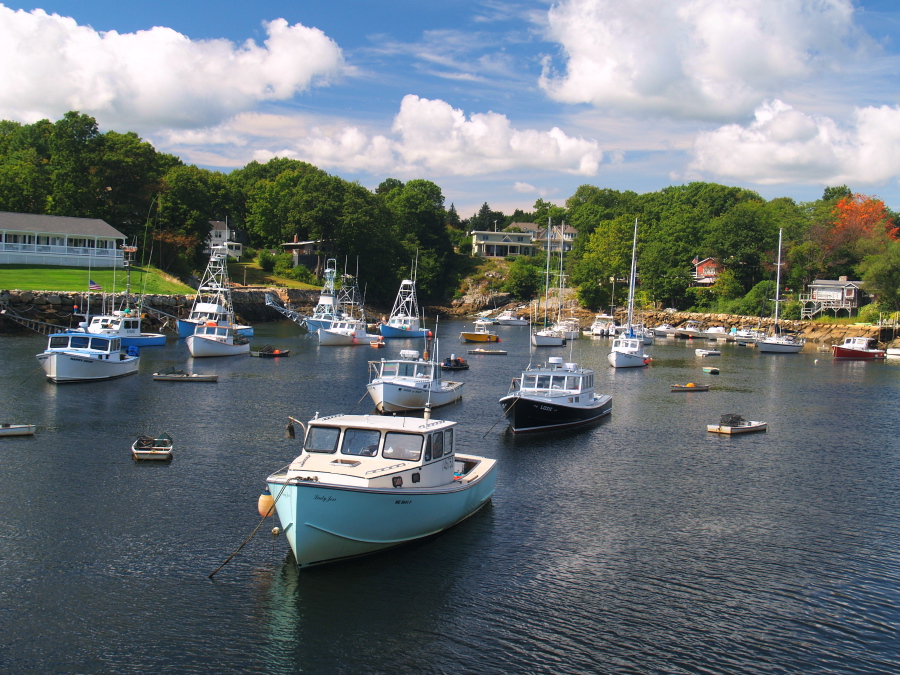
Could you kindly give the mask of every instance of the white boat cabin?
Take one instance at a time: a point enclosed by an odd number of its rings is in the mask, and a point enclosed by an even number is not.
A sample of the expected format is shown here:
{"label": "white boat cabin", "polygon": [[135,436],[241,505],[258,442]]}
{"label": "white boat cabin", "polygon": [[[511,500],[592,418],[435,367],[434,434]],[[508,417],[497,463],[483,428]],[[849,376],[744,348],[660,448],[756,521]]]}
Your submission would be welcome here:
{"label": "white boat cabin", "polygon": [[370,369],[373,374],[373,379],[384,379],[391,380],[401,378],[405,378],[428,381],[435,381],[440,379],[440,369],[432,361],[400,359],[392,360],[385,360],[379,361],[369,361]]}
{"label": "white boat cabin", "polygon": [[365,415],[334,415],[311,420],[305,437],[303,453],[292,462],[288,472],[302,472],[298,480],[322,482],[364,487],[397,488],[427,488],[445,485],[454,482],[456,468],[454,460],[454,422],[421,418],[384,418]]}
{"label": "white boat cabin", "polygon": [[116,311],[111,315],[94,316],[86,328],[87,333],[101,335],[105,334],[112,335],[140,336],[141,332],[141,319],[123,311]]}
{"label": "white boat cabin", "polygon": [[518,388],[521,394],[531,396],[571,396],[576,397],[570,402],[578,402],[578,398],[582,393],[593,396],[594,384],[594,371],[587,369],[579,369],[575,363],[562,363],[561,357],[551,357],[547,367],[542,367],[532,370],[523,371]]}
{"label": "white boat cabin", "polygon": [[48,343],[47,352],[68,352],[75,351],[82,352],[94,358],[119,360],[121,356],[121,342],[119,338],[96,337],[84,334],[66,333],[51,335]]}
{"label": "white boat cabin", "polygon": [[214,322],[209,322],[199,325],[195,329],[194,335],[207,339],[222,342],[227,341],[233,337],[233,331],[231,326],[221,326]]}

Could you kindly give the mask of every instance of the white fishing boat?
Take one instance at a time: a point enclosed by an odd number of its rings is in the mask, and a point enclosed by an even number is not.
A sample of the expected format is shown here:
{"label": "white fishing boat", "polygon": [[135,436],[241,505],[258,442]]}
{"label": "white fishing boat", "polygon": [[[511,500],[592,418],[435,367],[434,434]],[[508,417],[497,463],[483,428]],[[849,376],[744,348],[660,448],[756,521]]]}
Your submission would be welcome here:
{"label": "white fishing boat", "polygon": [[675,336],[679,338],[693,339],[701,337],[702,332],[700,323],[694,320],[689,320],[675,329]]}
{"label": "white fishing boat", "polygon": [[253,326],[235,324],[235,319],[232,300],[230,283],[227,270],[227,248],[223,245],[211,246],[210,259],[194,298],[194,302],[187,318],[178,320],[177,324],[180,338],[186,338],[194,333],[197,327],[211,322],[229,326],[238,334],[244,337],[253,336]]}
{"label": "white fishing boat", "polygon": [[131,309],[127,308],[123,310],[115,310],[110,313],[90,317],[90,321],[79,324],[79,328],[92,335],[100,335],[106,337],[118,337],[123,347],[134,346],[141,347],[166,345],[166,335],[159,333],[146,333],[141,331],[141,320],[139,312],[132,313]]}
{"label": "white fishing boat", "polygon": [[121,339],[90,335],[80,331],[67,331],[49,336],[48,345],[45,351],[36,356],[48,380],[55,383],[98,381],[113,379],[133,374],[138,372],[140,360],[138,348],[131,346],[122,351]]}
{"label": "white fishing boat", "polygon": [[383,339],[381,335],[367,333],[367,323],[361,319],[344,318],[333,322],[330,328],[319,328],[317,334],[319,344],[327,346],[341,346],[361,344],[370,344],[374,341],[379,341]]}
{"label": "white fishing boat", "polygon": [[676,337],[677,329],[669,323],[663,323],[653,329],[655,337]]}
{"label": "white fishing boat", "polygon": [[427,413],[423,418],[358,415],[335,415],[309,420],[301,454],[288,466],[266,477],[267,491],[259,498],[258,509],[262,516],[276,511],[298,567],[303,568],[371,553],[440,533],[474,514],[491,499],[496,483],[496,459],[458,453],[457,422],[434,420]]}
{"label": "white fishing boat", "polygon": [[607,337],[615,335],[616,329],[615,318],[609,315],[602,313],[596,315],[589,329],[590,335],[596,337]]}
{"label": "white fishing boat", "polygon": [[596,395],[594,389],[594,370],[579,367],[574,363],[563,363],[562,357],[550,357],[546,365],[536,367],[528,366],[519,378],[514,379],[507,395],[499,401],[512,433],[518,433],[561,430],[583,426],[598,421],[612,411],[612,397],[608,395]]}
{"label": "white fishing boat", "polygon": [[707,432],[731,435],[758,432],[767,430],[767,423],[762,421],[745,420],[741,415],[735,414],[723,414],[718,424],[707,425]]}
{"label": "white fishing boat", "polygon": [[313,311],[312,315],[304,317],[304,323],[309,333],[314,334],[321,328],[329,329],[336,322],[344,318],[340,303],[336,301],[335,285],[336,273],[336,259],[327,259],[323,275],[324,283],[316,306]]}
{"label": "white fishing boat", "polygon": [[721,351],[716,349],[705,349],[699,348],[695,350],[695,354],[702,357],[717,356],[721,356]]}
{"label": "white fishing boat", "polygon": [[433,408],[452,403],[462,398],[463,382],[442,380],[440,362],[421,358],[417,350],[401,350],[399,359],[382,359],[378,361],[369,361],[370,380],[366,388],[379,412],[387,413],[423,410],[427,407]]}
{"label": "white fishing boat", "polygon": [[9,436],[16,436],[33,435],[37,426],[28,424],[22,424],[0,423],[0,437]]}
{"label": "white fishing boat", "polygon": [[805,340],[791,333],[782,331],[779,323],[780,295],[780,282],[782,243],[782,231],[780,228],[779,233],[778,253],[776,267],[776,291],[773,329],[772,334],[756,341],[756,347],[762,353],[799,353],[805,345]]}
{"label": "white fishing boat", "polygon": [[157,437],[145,435],[139,436],[132,445],[132,457],[136,460],[167,461],[172,459],[173,446],[173,442],[171,438],[168,434],[162,434]]}
{"label": "white fishing boat", "polygon": [[427,329],[422,327],[420,323],[416,292],[415,279],[403,279],[390,315],[386,322],[380,324],[380,334],[386,338],[422,338],[429,337],[432,333]]}
{"label": "white fishing boat", "polygon": [[517,316],[512,310],[505,310],[495,317],[495,321],[498,325],[511,326],[527,326],[529,323],[528,319]]}
{"label": "white fishing boat", "polygon": [[197,326],[194,333],[185,339],[190,353],[194,358],[207,357],[230,356],[236,355],[249,354],[250,350],[250,343],[247,338],[236,335],[234,331],[230,325],[221,325],[214,321],[210,321],[206,324]]}
{"label": "white fishing boat", "polygon": [[649,364],[651,359],[643,350],[644,342],[643,335],[639,336],[635,333],[633,325],[635,283],[636,283],[636,248],[637,242],[638,220],[635,219],[631,268],[628,299],[627,322],[622,333],[613,340],[610,353],[608,355],[608,361],[613,368],[643,367]]}

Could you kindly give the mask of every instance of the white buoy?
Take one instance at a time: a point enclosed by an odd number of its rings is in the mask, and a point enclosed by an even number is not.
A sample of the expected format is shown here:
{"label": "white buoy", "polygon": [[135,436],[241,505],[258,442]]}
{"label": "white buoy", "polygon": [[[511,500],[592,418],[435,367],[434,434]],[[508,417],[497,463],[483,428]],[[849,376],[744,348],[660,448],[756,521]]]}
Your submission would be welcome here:
{"label": "white buoy", "polygon": [[274,527],[271,532],[273,536],[277,537],[280,533],[281,532],[280,528],[276,527]]}

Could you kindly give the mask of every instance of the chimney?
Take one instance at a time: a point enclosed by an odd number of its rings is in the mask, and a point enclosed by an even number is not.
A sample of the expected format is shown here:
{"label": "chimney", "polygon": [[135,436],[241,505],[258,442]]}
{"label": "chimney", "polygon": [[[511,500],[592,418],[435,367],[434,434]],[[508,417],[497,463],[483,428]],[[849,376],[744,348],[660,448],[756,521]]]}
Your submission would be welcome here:
{"label": "chimney", "polygon": [[843,282],[847,282],[848,281],[848,277],[845,275],[839,277],[839,281]]}
{"label": "chimney", "polygon": [[298,243],[298,234],[295,233],[293,240],[293,243]]}

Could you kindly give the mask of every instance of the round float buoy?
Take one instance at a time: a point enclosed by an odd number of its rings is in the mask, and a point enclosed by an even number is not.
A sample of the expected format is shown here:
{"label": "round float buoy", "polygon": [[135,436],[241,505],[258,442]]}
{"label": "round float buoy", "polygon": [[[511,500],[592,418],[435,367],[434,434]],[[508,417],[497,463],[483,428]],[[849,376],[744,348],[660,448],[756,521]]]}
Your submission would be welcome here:
{"label": "round float buoy", "polygon": [[267,487],[258,499],[258,513],[263,518],[271,516],[274,509],[274,499]]}
{"label": "round float buoy", "polygon": [[688,383],[687,383],[686,387],[693,387],[697,386],[694,384],[696,383],[690,382]]}
{"label": "round float buoy", "polygon": [[274,527],[271,532],[273,537],[278,537],[281,532],[280,528],[276,527]]}

